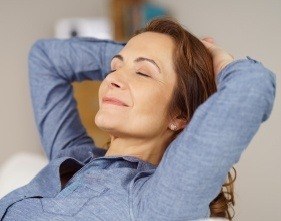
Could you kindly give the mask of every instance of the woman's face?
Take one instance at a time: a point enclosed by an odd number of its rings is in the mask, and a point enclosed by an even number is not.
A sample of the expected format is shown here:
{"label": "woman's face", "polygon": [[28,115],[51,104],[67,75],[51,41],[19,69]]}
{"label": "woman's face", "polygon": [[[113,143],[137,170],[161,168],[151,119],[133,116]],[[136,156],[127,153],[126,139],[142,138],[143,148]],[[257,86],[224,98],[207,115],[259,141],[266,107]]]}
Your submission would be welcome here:
{"label": "woman's face", "polygon": [[[95,117],[95,123],[101,129],[108,132],[110,135],[128,137],[150,138],[163,135],[168,130],[169,122],[167,118],[167,108],[171,98],[173,89],[176,83],[176,74],[173,69],[173,60],[172,56],[174,47],[174,43],[171,37],[164,34],[152,32],[145,32],[130,39],[123,49],[111,60],[111,70],[113,70],[102,82],[99,89],[99,110]],[[102,101],[105,96],[116,98],[124,102],[128,106],[120,106]]]}

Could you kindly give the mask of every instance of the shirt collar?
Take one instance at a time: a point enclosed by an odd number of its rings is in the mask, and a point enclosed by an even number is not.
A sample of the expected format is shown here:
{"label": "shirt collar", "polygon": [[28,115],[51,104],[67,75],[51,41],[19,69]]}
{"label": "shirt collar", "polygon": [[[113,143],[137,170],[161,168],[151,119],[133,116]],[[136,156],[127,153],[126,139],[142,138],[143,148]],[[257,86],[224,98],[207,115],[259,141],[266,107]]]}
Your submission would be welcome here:
{"label": "shirt collar", "polygon": [[151,162],[143,161],[143,160],[138,158],[134,156],[124,155],[115,155],[113,156],[102,156],[97,158],[102,159],[116,159],[121,158],[127,161],[133,162],[137,162],[138,164],[137,169],[139,170],[143,170],[156,169],[157,167],[157,166],[150,163]]}

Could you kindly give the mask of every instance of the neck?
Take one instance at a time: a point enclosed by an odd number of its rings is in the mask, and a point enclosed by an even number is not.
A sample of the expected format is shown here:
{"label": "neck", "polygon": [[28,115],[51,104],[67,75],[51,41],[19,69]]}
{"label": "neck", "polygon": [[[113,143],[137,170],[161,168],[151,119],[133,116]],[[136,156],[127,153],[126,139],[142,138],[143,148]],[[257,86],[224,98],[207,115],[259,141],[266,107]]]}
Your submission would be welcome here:
{"label": "neck", "polygon": [[120,155],[129,156],[133,156],[150,163],[156,166],[159,164],[166,149],[169,144],[167,141],[162,138],[154,138],[151,140],[143,139],[131,138],[127,138],[117,137],[111,136],[111,141],[110,146],[105,155],[106,156]]}

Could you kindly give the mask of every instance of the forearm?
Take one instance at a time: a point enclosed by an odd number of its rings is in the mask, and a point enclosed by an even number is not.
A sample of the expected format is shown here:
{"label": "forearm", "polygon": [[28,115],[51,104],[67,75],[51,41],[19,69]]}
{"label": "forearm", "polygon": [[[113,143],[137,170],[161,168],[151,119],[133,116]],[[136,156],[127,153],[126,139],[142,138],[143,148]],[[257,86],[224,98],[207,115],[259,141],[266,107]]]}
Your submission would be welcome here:
{"label": "forearm", "polygon": [[73,96],[73,89],[71,83],[75,81],[92,80],[102,80],[109,67],[109,62],[114,53],[117,53],[123,46],[112,41],[83,38],[76,38],[67,40],[53,39],[42,39],[37,41],[32,47],[29,54],[29,79],[33,108],[37,127],[39,131],[41,142],[49,159],[51,159],[56,156],[60,150],[75,146],[82,150],[82,146],[89,146],[89,148],[94,146],[93,140],[87,135],[86,131],[81,122],[77,109],[77,103]]}
{"label": "forearm", "polygon": [[[31,50],[41,50],[42,59],[41,60],[46,67],[53,68],[53,71],[49,73],[55,77],[64,79],[68,82],[88,80],[103,80],[106,74],[110,69],[110,61],[112,57],[122,49],[125,44],[118,43],[108,40],[103,40],[92,38],[81,38],[59,39],[54,38],[50,39],[41,39],[36,41]],[[40,71],[35,74],[40,75]],[[36,55],[40,56],[40,52]]]}

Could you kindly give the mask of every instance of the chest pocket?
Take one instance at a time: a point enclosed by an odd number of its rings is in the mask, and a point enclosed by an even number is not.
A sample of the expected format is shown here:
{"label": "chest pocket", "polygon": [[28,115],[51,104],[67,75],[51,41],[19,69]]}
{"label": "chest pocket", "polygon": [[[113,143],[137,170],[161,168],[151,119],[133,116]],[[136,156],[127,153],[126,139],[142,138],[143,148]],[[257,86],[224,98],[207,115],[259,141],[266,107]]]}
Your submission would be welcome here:
{"label": "chest pocket", "polygon": [[64,189],[53,198],[42,198],[41,201],[42,208],[44,212],[59,215],[74,216],[81,211],[88,201],[95,197],[99,197],[109,190],[109,188],[105,186],[101,185],[90,186],[79,183],[73,183]]}

